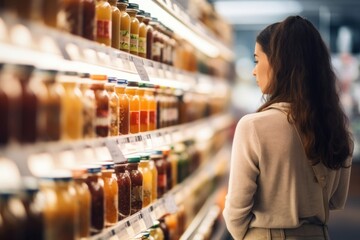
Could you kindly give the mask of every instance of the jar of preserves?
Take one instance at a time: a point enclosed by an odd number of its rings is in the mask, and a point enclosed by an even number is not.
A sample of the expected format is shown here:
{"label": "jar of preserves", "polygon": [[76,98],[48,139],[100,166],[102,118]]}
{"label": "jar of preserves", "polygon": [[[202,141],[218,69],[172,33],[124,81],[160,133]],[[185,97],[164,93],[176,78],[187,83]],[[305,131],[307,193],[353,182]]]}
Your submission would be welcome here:
{"label": "jar of preserves", "polygon": [[160,62],[161,60],[161,55],[163,46],[162,41],[162,35],[160,31],[158,29],[159,23],[157,19],[158,18],[152,18],[150,22],[151,27],[152,25],[153,31],[153,36],[152,53],[152,60]]}
{"label": "jar of preserves", "polygon": [[64,31],[71,33],[75,35],[82,36],[82,26],[83,5],[82,5],[80,0],[61,0],[63,1],[59,1],[59,9],[57,15],[57,28]]}
{"label": "jar of preserves", "polygon": [[169,190],[173,187],[172,182],[173,181],[172,176],[172,166],[168,159],[170,152],[170,148],[168,147],[164,147],[162,151],[162,153],[163,157],[166,162],[166,166],[167,182],[167,190]]}
{"label": "jar of preserves", "polygon": [[82,23],[82,36],[87,39],[90,40],[95,40],[96,22],[96,17],[95,19],[96,11],[96,0],[81,0],[82,10],[83,8]]}
{"label": "jar of preserves", "polygon": [[77,168],[72,170],[72,174],[74,179],[74,186],[76,191],[78,208],[79,209],[78,214],[79,223],[78,231],[80,239],[85,239],[89,237],[90,236],[91,216],[91,194],[89,190],[88,186],[85,181],[86,181],[87,175],[87,170],[88,169],[79,167],[80,168]]}
{"label": "jar of preserves", "polygon": [[149,205],[152,201],[152,175],[153,175],[150,168],[150,164],[149,162],[150,158],[150,154],[141,154],[140,158],[140,162],[138,168],[141,173],[142,173],[143,177],[143,194],[142,192],[143,200],[143,204],[142,206],[143,208]]}
{"label": "jar of preserves", "polygon": [[162,151],[156,151],[155,153],[151,154],[150,158],[154,161],[157,171],[158,175],[157,182],[157,197],[160,198],[166,193],[167,189],[167,163],[164,159],[162,153]]}
{"label": "jar of preserves", "polygon": [[103,162],[97,163],[102,165],[101,178],[103,179],[104,183],[105,205],[105,225],[107,226],[111,226],[117,223],[118,219],[118,184],[117,179],[114,173],[114,163],[109,161],[110,162]]}
{"label": "jar of preserves", "polygon": [[38,126],[38,139],[41,141],[57,141],[60,139],[61,129],[61,101],[64,94],[64,90],[61,84],[57,83],[56,80],[57,70],[38,70],[36,71],[38,79],[43,85],[45,90],[39,103],[39,114],[37,118]]}
{"label": "jar of preserves", "polygon": [[140,156],[136,155],[132,155],[127,157],[128,165],[127,164],[127,169],[130,173],[131,183],[131,214],[133,214],[141,210],[142,208],[143,202],[143,198],[142,194],[143,190],[143,176],[141,172],[139,171],[138,167],[140,160]]}
{"label": "jar of preserves", "polygon": [[124,135],[129,134],[130,128],[130,123],[129,98],[125,91],[127,84],[127,80],[123,79],[117,79],[117,84],[115,87],[115,91],[119,99],[119,108],[118,112],[119,116],[119,135]]}
{"label": "jar of preserves", "polygon": [[104,75],[91,75],[92,83],[91,88],[94,92],[95,95],[96,105],[95,128],[95,132],[97,137],[107,137],[109,132],[110,120],[109,101],[109,97],[105,89],[104,83],[105,85],[108,76]]}
{"label": "jar of preserves", "polygon": [[117,6],[117,0],[109,0],[109,2],[111,6],[112,19],[112,23],[111,46],[116,49],[120,49],[120,29],[121,13],[118,7]]}
{"label": "jar of preserves", "polygon": [[130,216],[131,208],[131,181],[130,174],[127,169],[127,163],[118,163],[116,164],[115,165],[115,174],[117,178],[118,188],[118,195],[119,193],[118,200],[118,219],[119,221],[129,216]]}
{"label": "jar of preserves", "polygon": [[101,176],[101,165],[90,165],[88,166],[84,166],[87,170],[87,177],[85,181],[89,189],[91,196],[91,230],[90,228],[91,235],[97,234],[97,233],[101,232],[104,227],[105,223],[105,209],[104,186],[104,182]]}
{"label": "jar of preserves", "polygon": [[83,109],[82,113],[83,117],[83,126],[82,130],[83,138],[93,138],[95,135],[95,125],[94,127],[95,122],[96,108],[96,103],[94,91],[90,89],[91,85],[90,73],[82,73],[81,75],[80,73],[79,83],[79,87],[82,93],[82,101]]}
{"label": "jar of preserves", "polygon": [[118,0],[117,5],[121,13],[120,28],[120,50],[127,52],[130,52],[130,35],[131,19],[128,13],[126,12],[128,4],[128,0]]}
{"label": "jar of preserves", "polygon": [[136,16],[139,22],[139,31],[138,50],[138,56],[145,58],[146,58],[147,50],[147,38],[146,40],[147,34],[147,28],[145,23],[143,22],[145,17],[145,13],[143,10],[139,10],[139,11]]}
{"label": "jar of preserves", "polygon": [[64,88],[64,94],[62,100],[62,139],[66,140],[73,139],[78,139],[82,138],[83,128],[83,114],[82,95],[80,90],[77,86],[78,80],[78,74],[75,72],[63,72],[58,75],[57,80],[61,83]]}
{"label": "jar of preserves", "polygon": [[107,46],[111,46],[111,42],[112,36],[111,37],[112,31],[112,16],[111,7],[107,0],[97,0],[96,7],[96,16],[95,14],[96,21],[96,41],[100,43],[104,44]]}
{"label": "jar of preserves", "polygon": [[118,136],[119,134],[119,99],[115,91],[115,86],[117,83],[117,79],[114,77],[109,77],[107,83],[105,83],[105,90],[106,90],[109,97],[109,109],[110,119],[109,136]]}
{"label": "jar of preserves", "polygon": [[44,211],[45,223],[45,239],[73,239],[77,237],[78,230],[78,207],[76,199],[76,192],[73,186],[73,180],[69,171],[57,171],[51,173],[47,176],[42,177],[40,184],[41,191],[44,195],[45,203]]}
{"label": "jar of preserves", "polygon": [[138,97],[139,95],[140,105],[140,132],[145,132],[149,130],[149,102],[147,97],[145,96],[146,84],[142,83],[139,83],[139,87],[137,91]]}
{"label": "jar of preserves", "polygon": [[149,168],[152,174],[152,192],[151,194],[152,198],[152,202],[156,201],[157,199],[158,194],[157,193],[158,185],[157,180],[158,182],[158,173],[154,160],[150,159],[152,158],[150,156],[149,163]]}
{"label": "jar of preserves", "polygon": [[135,133],[139,133],[140,131],[140,100],[138,94],[137,96],[138,83],[129,81],[127,87],[125,91],[129,98],[129,110],[130,126],[130,133],[134,134]]}
{"label": "jar of preserves", "polygon": [[143,22],[146,26],[146,58],[148,59],[152,59],[152,54],[153,36],[153,28],[150,24],[151,16],[151,14],[147,12],[146,11],[144,17]]}
{"label": "jar of preserves", "polygon": [[154,85],[152,84],[146,84],[145,87],[145,97],[147,98],[148,104],[148,111],[149,125],[148,130],[151,131],[156,129],[157,111],[156,101],[154,95],[154,90],[155,92]]}
{"label": "jar of preserves", "polygon": [[130,34],[130,53],[136,55],[138,55],[138,50],[139,32],[139,21],[136,17],[136,15],[139,10],[139,5],[135,3],[129,3],[126,10],[129,15],[131,19]]}

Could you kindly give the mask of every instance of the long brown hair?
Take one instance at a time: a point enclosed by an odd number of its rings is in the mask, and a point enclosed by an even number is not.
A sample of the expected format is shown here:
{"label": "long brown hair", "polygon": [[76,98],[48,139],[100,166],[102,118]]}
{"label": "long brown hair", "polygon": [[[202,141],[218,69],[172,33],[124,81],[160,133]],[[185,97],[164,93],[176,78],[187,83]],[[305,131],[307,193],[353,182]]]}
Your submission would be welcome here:
{"label": "long brown hair", "polygon": [[268,88],[270,93],[267,97],[265,102],[257,111],[261,111],[273,103],[282,102],[287,102],[291,104],[288,120],[294,123],[300,132],[306,155],[313,164],[321,162],[330,169],[338,169],[345,166],[345,160],[352,154],[353,142],[348,129],[348,120],[341,107],[336,85],[337,80],[331,64],[330,54],[319,33],[311,22],[298,16],[292,16],[287,18],[282,22],[270,25],[258,35],[257,40],[268,58],[273,73]]}

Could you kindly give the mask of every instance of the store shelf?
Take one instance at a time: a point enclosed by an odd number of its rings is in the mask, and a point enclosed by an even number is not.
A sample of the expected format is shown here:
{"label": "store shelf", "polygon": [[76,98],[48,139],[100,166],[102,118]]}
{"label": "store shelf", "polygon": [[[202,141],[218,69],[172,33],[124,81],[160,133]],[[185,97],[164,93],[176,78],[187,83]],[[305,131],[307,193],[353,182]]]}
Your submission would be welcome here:
{"label": "store shelf", "polygon": [[[154,203],[147,207],[142,209],[141,211],[121,221],[114,226],[106,229],[99,234],[92,237],[91,240],[119,239],[128,239],[149,228],[153,225],[156,220],[167,214],[171,214],[177,212],[177,207],[181,202],[185,201],[186,196],[185,192],[188,191],[188,187],[191,186],[196,187],[203,181],[199,181],[200,178],[213,179],[217,174],[217,169],[221,166],[226,165],[227,159],[226,158],[229,147],[226,145],[218,151],[206,164],[193,173],[185,180],[172,189],[172,190],[165,194],[163,198],[159,199]],[[209,203],[205,204],[200,213],[198,213],[203,215],[203,212],[207,212],[205,207],[210,207],[211,202],[209,201]],[[215,208],[212,208],[212,213],[208,217],[213,217],[215,213]],[[199,220],[195,219],[195,220],[194,224]],[[214,198],[213,195],[209,200]]]}

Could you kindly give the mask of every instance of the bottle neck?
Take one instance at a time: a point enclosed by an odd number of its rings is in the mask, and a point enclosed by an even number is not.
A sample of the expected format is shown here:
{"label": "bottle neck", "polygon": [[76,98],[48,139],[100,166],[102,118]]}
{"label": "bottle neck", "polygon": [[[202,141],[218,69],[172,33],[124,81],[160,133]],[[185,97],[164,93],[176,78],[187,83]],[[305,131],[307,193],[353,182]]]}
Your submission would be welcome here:
{"label": "bottle neck", "polygon": [[136,88],[126,88],[125,91],[127,94],[132,95],[132,96],[136,94]]}
{"label": "bottle neck", "polygon": [[128,163],[127,169],[128,168],[130,170],[137,170],[138,168],[139,163]]}
{"label": "bottle neck", "polygon": [[126,10],[130,17],[132,18],[136,18],[136,15],[137,11],[132,9],[128,9]]}
{"label": "bottle neck", "polygon": [[123,94],[125,93],[125,87],[120,87],[119,86],[115,87],[115,89],[116,93]]}
{"label": "bottle neck", "polygon": [[125,12],[126,12],[127,8],[127,4],[123,3],[117,3],[117,7],[118,7],[120,11]]}

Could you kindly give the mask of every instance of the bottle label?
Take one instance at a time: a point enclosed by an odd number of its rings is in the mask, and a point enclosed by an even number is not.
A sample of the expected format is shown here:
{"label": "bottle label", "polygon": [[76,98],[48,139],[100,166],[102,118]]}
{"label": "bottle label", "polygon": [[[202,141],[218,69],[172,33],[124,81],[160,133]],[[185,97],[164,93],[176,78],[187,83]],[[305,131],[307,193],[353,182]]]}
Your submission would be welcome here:
{"label": "bottle label", "polygon": [[149,124],[148,117],[148,111],[144,110],[146,111],[141,111],[140,114],[140,124],[143,125],[147,125]]}
{"label": "bottle label", "polygon": [[110,39],[111,37],[111,21],[107,20],[97,20],[97,32],[97,38],[105,38]]}
{"label": "bottle label", "polygon": [[162,188],[166,188],[167,186],[167,178],[166,174],[158,174],[158,187]]}
{"label": "bottle label", "polygon": [[138,47],[139,35],[137,34],[130,34],[130,51],[137,52],[138,52]]}
{"label": "bottle label", "polygon": [[106,117],[96,117],[94,123],[94,124],[96,127],[99,126],[109,126],[110,121],[110,117],[108,116],[104,116]]}
{"label": "bottle label", "polygon": [[143,187],[141,186],[132,186],[131,191],[131,212],[133,213],[141,210],[142,206],[142,197]]}
{"label": "bottle label", "polygon": [[130,125],[134,126],[135,125],[139,126],[140,122],[140,118],[139,114],[140,115],[139,111],[133,111],[131,112],[130,113]]}
{"label": "bottle label", "polygon": [[149,111],[149,123],[151,124],[155,124],[156,122],[156,112],[154,110],[150,110],[152,111]]}
{"label": "bottle label", "polygon": [[152,47],[152,53],[153,57],[160,57],[161,53],[161,43],[159,42],[155,42]]}
{"label": "bottle label", "polygon": [[146,54],[147,49],[146,48],[146,38],[142,37],[139,37],[138,48],[138,52],[144,54]]}
{"label": "bottle label", "polygon": [[121,30],[120,33],[120,49],[123,50],[127,50],[127,52],[130,48],[130,32],[127,30]]}

